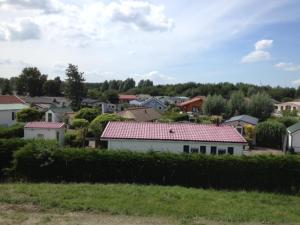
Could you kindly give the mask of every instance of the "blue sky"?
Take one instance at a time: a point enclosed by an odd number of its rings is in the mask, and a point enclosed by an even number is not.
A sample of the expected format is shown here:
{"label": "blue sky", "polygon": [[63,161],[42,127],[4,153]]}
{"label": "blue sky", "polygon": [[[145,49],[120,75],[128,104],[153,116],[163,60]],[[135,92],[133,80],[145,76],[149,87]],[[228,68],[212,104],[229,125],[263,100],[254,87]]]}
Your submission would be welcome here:
{"label": "blue sky", "polygon": [[152,79],[155,83],[200,82],[246,82],[250,83],[289,86],[300,86],[300,0],[268,0],[263,2],[259,0],[218,0],[214,1],[202,0],[181,1],[177,0],[120,0],[110,1],[88,0],[0,0],[0,77],[8,77],[18,75],[24,66],[36,66],[50,77],[59,76],[64,77],[64,71],[68,63],[78,64],[80,70],[84,72],[86,80],[90,82],[101,82],[106,79],[124,79],[131,76],[137,80],[147,78]]}

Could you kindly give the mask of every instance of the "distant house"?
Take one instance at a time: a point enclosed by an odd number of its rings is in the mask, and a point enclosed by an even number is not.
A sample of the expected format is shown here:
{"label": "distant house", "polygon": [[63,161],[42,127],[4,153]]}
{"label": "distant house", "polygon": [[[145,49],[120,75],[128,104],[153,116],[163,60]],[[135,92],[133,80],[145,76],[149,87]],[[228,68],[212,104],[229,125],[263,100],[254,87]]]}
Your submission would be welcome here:
{"label": "distant house", "polygon": [[119,95],[119,103],[128,103],[133,100],[137,100],[139,98],[135,95],[121,95],[123,94]]}
{"label": "distant house", "polygon": [[53,140],[57,140],[60,145],[64,145],[64,139],[65,125],[64,123],[48,122],[30,122],[25,125],[24,130],[24,139],[38,139]]}
{"label": "distant house", "polygon": [[126,120],[130,120],[138,122],[152,122],[157,120],[161,118],[162,115],[156,110],[152,108],[142,107],[138,107],[136,108],[129,108],[125,110],[118,113],[117,114],[122,117],[128,119]]}
{"label": "distant house", "polygon": [[274,105],[275,109],[275,114],[280,114],[284,111],[294,111],[298,113],[299,116],[300,114],[300,101],[292,101],[288,102],[280,103]]}
{"label": "distant house", "polygon": [[51,97],[47,96],[35,97],[26,96],[20,98],[28,104],[36,108],[40,111],[42,112],[46,112],[49,108],[54,107],[66,107],[70,106],[71,103],[72,102],[64,97]]}
{"label": "distant house", "polygon": [[180,96],[157,96],[154,98],[156,98],[165,104],[168,105],[174,104],[175,105],[182,103],[189,100],[189,98],[188,97]]}
{"label": "distant house", "polygon": [[236,116],[232,117],[224,122],[224,124],[229,125],[230,125],[236,128],[240,134],[244,134],[244,126],[247,125],[251,125],[256,126],[258,122],[258,118],[253,117],[248,115],[238,115],[240,116]]}
{"label": "distant house", "polygon": [[135,106],[139,106],[151,108],[155,109],[160,112],[164,112],[166,110],[167,106],[162,102],[156,98],[152,97],[152,98],[142,101],[138,100],[133,100],[129,102],[129,104]]}
{"label": "distant house", "polygon": [[186,101],[185,101],[176,105],[181,108],[181,110],[185,112],[189,112],[198,113],[202,111],[202,109],[204,102],[206,99],[206,97],[204,96],[198,96]]}
{"label": "distant house", "polygon": [[1,95],[0,98],[0,126],[6,126],[4,127],[10,126],[16,124],[17,121],[16,116],[17,112],[18,112],[25,108],[28,108],[29,106],[25,104],[25,102],[23,100],[16,96],[8,95]]}
{"label": "distant house", "polygon": [[102,101],[101,100],[88,98],[84,98],[81,103],[81,106],[86,107],[101,107],[102,103]]}
{"label": "distant house", "polygon": [[287,140],[288,150],[292,150],[297,153],[299,153],[300,151],[300,123],[297,123],[287,128]]}
{"label": "distant house", "polygon": [[238,133],[236,129],[230,126],[223,126],[183,123],[162,123],[140,122],[109,122],[101,136],[101,140],[108,142],[108,149],[116,150],[120,150],[124,149],[128,150],[145,152],[150,150],[157,151],[161,151],[177,153],[197,153],[217,155],[228,154],[243,155],[243,150],[247,145],[246,140]]}
{"label": "distant house", "polygon": [[45,117],[45,121],[48,122],[64,122],[64,119],[67,119],[67,115],[73,112],[73,110],[69,107],[51,107],[46,113]]}

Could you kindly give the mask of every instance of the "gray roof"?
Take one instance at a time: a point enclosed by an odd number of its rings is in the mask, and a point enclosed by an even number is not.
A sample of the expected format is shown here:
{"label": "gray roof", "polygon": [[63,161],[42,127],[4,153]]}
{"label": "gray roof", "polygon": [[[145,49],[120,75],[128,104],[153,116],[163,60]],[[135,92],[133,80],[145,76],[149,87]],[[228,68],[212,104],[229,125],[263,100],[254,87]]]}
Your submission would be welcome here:
{"label": "gray roof", "polygon": [[257,125],[258,121],[258,118],[253,117],[248,115],[238,115],[240,116],[235,116],[230,118],[230,119],[225,121],[225,123],[235,122],[238,121],[242,121],[246,123],[252,124],[253,125]]}
{"label": "gray roof", "polygon": [[82,103],[85,104],[89,104],[100,103],[101,101],[102,100],[87,98],[86,98],[82,100]]}
{"label": "gray roof", "polygon": [[0,104],[0,109],[1,111],[12,110],[19,110],[27,108],[29,108],[29,106],[25,104]]}
{"label": "gray roof", "polygon": [[53,111],[55,113],[64,113],[73,112],[73,110],[69,107],[51,107],[49,110]]}
{"label": "gray roof", "polygon": [[293,133],[299,130],[300,130],[300,122],[298,123],[297,123],[287,128],[287,130],[289,133]]}

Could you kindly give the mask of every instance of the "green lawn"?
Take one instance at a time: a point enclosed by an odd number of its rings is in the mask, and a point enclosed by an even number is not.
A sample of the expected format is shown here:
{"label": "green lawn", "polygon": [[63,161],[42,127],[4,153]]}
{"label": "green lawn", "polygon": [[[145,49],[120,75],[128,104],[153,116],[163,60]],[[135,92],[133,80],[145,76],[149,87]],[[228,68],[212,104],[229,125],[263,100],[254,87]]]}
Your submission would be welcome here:
{"label": "green lawn", "polygon": [[205,190],[179,187],[151,186],[116,184],[105,185],[101,184],[47,184],[0,184],[0,204],[25,205],[33,205],[44,210],[51,210],[57,212],[62,212],[77,211],[97,213],[106,213],[114,215],[125,215],[136,216],[170,218],[185,224],[191,224],[199,219],[204,219],[210,221],[218,221],[230,224],[247,222],[252,223],[271,224],[300,224],[300,195],[296,196],[266,193]]}

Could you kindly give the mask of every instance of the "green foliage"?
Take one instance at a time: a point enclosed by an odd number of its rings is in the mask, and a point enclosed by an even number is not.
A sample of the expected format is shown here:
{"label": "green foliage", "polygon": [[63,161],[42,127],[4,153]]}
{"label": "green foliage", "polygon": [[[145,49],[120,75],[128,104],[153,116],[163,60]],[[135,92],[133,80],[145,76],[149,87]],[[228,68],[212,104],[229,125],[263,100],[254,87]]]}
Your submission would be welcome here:
{"label": "green foliage", "polygon": [[257,126],[256,131],[257,141],[257,145],[265,147],[281,148],[283,143],[283,136],[284,136],[286,132],[286,128],[282,123],[274,121],[264,121],[266,122],[259,123]]}
{"label": "green foliage", "polygon": [[8,79],[4,79],[3,83],[4,83],[2,87],[1,88],[2,95],[11,95],[13,92],[10,82]]}
{"label": "green foliage", "polygon": [[106,101],[107,101],[114,104],[118,103],[119,99],[119,95],[117,91],[113,90],[108,90],[103,93],[103,97],[105,100]]}
{"label": "green foliage", "polygon": [[80,131],[67,131],[65,134],[65,146],[76,147],[81,147],[83,142],[84,141]]}
{"label": "green foliage", "polygon": [[18,77],[17,82],[17,93],[22,95],[27,93],[31,96],[41,96],[45,93],[43,93],[43,88],[44,84],[47,80],[47,75],[42,75],[38,69],[39,68],[33,67],[26,67],[28,68],[24,68],[20,76]]}
{"label": "green foliage", "polygon": [[89,122],[90,122],[96,118],[100,113],[99,109],[95,108],[82,108],[75,114],[74,118],[77,119],[84,119],[88,121]]}
{"label": "green foliage", "polygon": [[209,95],[206,100],[203,106],[204,113],[207,115],[222,115],[225,111],[226,104],[226,100],[220,95]]}
{"label": "green foliage", "polygon": [[289,127],[299,122],[300,121],[299,117],[287,116],[283,116],[285,117],[280,117],[276,118],[277,121],[283,124],[287,127]]}
{"label": "green foliage", "polygon": [[196,120],[197,123],[204,124],[211,124],[212,123],[211,116],[201,115],[202,116],[198,116]]}
{"label": "green foliage", "polygon": [[38,121],[40,120],[42,115],[41,114],[39,111],[33,108],[26,108],[24,109],[20,110],[22,111],[17,112],[17,121],[20,122],[25,122]]}
{"label": "green foliage", "polygon": [[24,135],[24,124],[20,123],[19,123],[9,127],[1,127],[0,125],[0,139],[5,138],[14,138],[18,137],[22,138]]}
{"label": "green foliage", "polygon": [[16,138],[13,138],[9,139],[0,139],[0,182],[4,177],[4,169],[11,167],[11,164],[13,159],[13,155],[15,151],[22,147],[27,143],[25,140]]}
{"label": "green foliage", "polygon": [[253,116],[259,118],[260,120],[264,120],[270,117],[274,109],[274,107],[273,103],[271,99],[267,94],[263,93],[259,93],[252,96],[251,96],[248,108],[248,113]]}
{"label": "green foliage", "polygon": [[45,82],[43,87],[44,93],[47,96],[60,96],[62,95],[61,91],[62,87],[62,80],[61,82],[60,77],[57,77],[53,80],[49,80]]}
{"label": "green foliage", "polygon": [[237,115],[241,115],[246,113],[247,107],[244,94],[240,91],[237,91],[232,93],[228,102],[228,107],[230,114],[230,116]]}
{"label": "green foliage", "polygon": [[283,110],[282,112],[282,116],[285,117],[297,117],[298,115],[298,111],[296,110]]}
{"label": "green foliage", "polygon": [[160,120],[162,122],[174,122],[185,121],[189,121],[189,117],[188,114],[184,113],[172,112],[168,112],[164,114]]}
{"label": "green foliage", "polygon": [[83,98],[86,94],[86,90],[84,84],[85,79],[83,77],[83,73],[78,71],[78,67],[74,65],[70,64],[69,64],[67,69],[66,70],[66,74],[67,80],[66,78],[65,95],[72,101],[72,105],[73,109],[79,109],[81,102]]}
{"label": "green foliage", "polygon": [[29,181],[48,182],[74,182],[135,183],[169,185],[179,185],[192,187],[196,187],[226,189],[239,189],[269,191],[300,191],[300,158],[293,156],[264,156],[248,157],[226,156],[212,156],[191,154],[151,153],[142,153],[122,151],[98,151],[90,149],[84,149],[49,147],[34,143],[30,143],[15,153],[15,157],[13,170],[18,177]]}
{"label": "green foliage", "polygon": [[87,120],[83,119],[74,119],[72,122],[72,126],[76,129],[88,128],[87,127],[89,126],[89,122]]}

